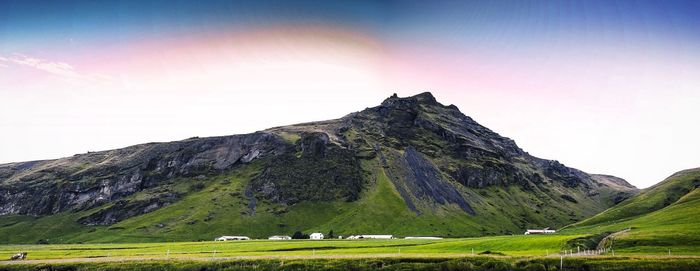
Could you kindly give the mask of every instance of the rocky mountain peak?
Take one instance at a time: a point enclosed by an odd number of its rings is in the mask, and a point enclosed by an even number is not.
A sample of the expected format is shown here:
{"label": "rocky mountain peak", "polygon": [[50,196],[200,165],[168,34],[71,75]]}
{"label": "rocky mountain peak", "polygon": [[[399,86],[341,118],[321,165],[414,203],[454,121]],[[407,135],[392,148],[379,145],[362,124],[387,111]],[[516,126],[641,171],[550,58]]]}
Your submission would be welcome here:
{"label": "rocky mountain peak", "polygon": [[416,98],[419,102],[423,103],[432,104],[438,103],[436,99],[432,94],[431,92],[424,92],[413,96],[413,98]]}
{"label": "rocky mountain peak", "polygon": [[417,105],[432,106],[437,105],[442,106],[430,92],[424,92],[413,96],[405,97],[398,97],[396,93],[384,100],[381,105],[387,107],[405,107],[416,108]]}

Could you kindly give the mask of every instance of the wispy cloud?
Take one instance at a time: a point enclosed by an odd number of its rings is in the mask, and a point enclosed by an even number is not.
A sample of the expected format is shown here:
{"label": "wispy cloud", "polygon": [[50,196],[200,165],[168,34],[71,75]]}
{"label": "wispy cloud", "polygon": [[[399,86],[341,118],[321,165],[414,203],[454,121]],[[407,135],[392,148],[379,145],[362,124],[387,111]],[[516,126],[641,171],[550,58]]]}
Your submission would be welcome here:
{"label": "wispy cloud", "polygon": [[7,63],[33,68],[59,77],[71,82],[93,82],[106,81],[110,79],[108,76],[77,71],[74,66],[64,62],[53,61],[27,56],[20,54],[14,54],[11,56],[7,57],[0,55],[0,65],[8,66]]}

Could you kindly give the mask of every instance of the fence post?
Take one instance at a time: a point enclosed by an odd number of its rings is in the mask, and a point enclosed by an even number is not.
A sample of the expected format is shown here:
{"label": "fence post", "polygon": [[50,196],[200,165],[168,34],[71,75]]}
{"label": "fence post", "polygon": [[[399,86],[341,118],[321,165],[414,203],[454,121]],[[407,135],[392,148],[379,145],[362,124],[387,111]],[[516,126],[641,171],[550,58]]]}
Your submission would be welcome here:
{"label": "fence post", "polygon": [[560,256],[560,270],[563,270],[563,256]]}

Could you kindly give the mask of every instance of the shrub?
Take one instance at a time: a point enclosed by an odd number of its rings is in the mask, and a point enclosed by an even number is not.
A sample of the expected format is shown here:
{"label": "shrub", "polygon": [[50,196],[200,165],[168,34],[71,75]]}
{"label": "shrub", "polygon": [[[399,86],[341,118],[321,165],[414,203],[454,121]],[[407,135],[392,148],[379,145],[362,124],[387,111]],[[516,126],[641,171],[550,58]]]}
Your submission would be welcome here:
{"label": "shrub", "polygon": [[547,271],[546,267],[542,264],[540,263],[531,263],[527,265],[524,268],[525,271]]}
{"label": "shrub", "polygon": [[511,266],[508,264],[502,261],[494,259],[490,259],[480,264],[479,269],[483,270],[498,271],[502,271],[511,270]]}
{"label": "shrub", "polygon": [[451,262],[442,263],[440,269],[443,271],[464,271],[473,270],[474,265],[469,262],[461,261],[449,261]]}

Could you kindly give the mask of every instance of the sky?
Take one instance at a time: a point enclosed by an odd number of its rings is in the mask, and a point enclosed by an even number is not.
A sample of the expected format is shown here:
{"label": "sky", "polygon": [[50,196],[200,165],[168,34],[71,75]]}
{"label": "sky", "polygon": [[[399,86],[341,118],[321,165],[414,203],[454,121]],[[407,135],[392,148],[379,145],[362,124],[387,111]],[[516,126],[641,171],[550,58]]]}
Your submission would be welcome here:
{"label": "sky", "polygon": [[337,118],[376,105],[394,93],[404,97],[430,90],[442,104],[455,104],[465,114],[502,135],[514,139],[521,148],[538,157],[555,160],[587,172],[616,175],[641,188],[655,184],[676,171],[700,166],[700,17],[700,1],[324,1],[0,1],[0,163],[65,157],[78,153],[118,148],[141,143],[179,140],[195,136],[211,136],[247,133],[282,125]]}

